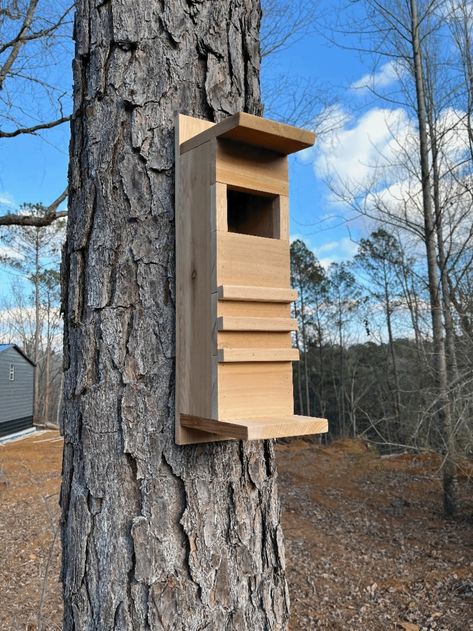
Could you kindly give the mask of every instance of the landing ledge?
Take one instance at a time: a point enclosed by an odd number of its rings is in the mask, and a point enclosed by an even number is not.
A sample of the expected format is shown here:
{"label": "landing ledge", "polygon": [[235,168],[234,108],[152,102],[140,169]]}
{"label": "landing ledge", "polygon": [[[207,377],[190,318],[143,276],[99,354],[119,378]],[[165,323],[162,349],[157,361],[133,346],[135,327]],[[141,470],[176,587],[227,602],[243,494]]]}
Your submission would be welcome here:
{"label": "landing ledge", "polygon": [[229,439],[250,440],[256,440],[297,436],[318,434],[328,432],[328,421],[325,419],[294,415],[279,417],[262,417],[222,421],[181,414],[180,419],[181,425],[189,429],[197,430]]}

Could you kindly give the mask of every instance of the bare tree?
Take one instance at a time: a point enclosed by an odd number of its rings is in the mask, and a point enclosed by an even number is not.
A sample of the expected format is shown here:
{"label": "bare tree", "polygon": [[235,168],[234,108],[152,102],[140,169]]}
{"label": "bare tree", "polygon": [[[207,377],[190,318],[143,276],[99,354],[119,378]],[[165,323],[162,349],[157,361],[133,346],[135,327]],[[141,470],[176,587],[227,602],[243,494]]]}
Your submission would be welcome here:
{"label": "bare tree", "polygon": [[[34,339],[32,351],[32,357],[37,367],[35,371],[34,419],[36,423],[40,418],[40,400],[41,396],[40,379],[44,366],[40,365],[42,359],[46,356],[46,374],[43,386],[43,391],[47,392],[50,386],[48,370],[49,352],[51,333],[51,304],[46,309],[47,322],[49,330],[46,335],[46,346],[48,350],[45,354],[41,352],[41,344],[43,337],[43,316],[42,312],[44,303],[40,295],[45,289],[47,294],[46,306],[51,297],[53,286],[59,284],[59,274],[53,269],[59,265],[59,258],[65,227],[63,222],[56,222],[54,226],[42,226],[40,221],[38,226],[25,225],[3,228],[0,237],[3,242],[8,248],[8,253],[0,256],[0,263],[21,273],[25,279],[29,281],[33,288],[34,328]],[[48,211],[39,204],[27,204],[22,209],[30,216],[40,220]]]}
{"label": "bare tree", "polygon": [[[444,461],[443,471],[445,512],[450,515],[456,513],[457,505],[455,424],[452,414],[451,384],[455,381],[454,335],[448,291],[448,254],[446,244],[465,222],[460,220],[446,230],[448,214],[440,195],[440,187],[452,182],[452,172],[459,173],[458,155],[452,154],[449,144],[452,135],[458,132],[459,121],[455,118],[447,128],[442,129],[438,115],[456,96],[449,83],[443,80],[444,92],[437,91],[439,67],[447,61],[438,59],[435,52],[438,47],[437,36],[445,20],[444,3],[434,0],[362,0],[354,4],[360,5],[364,22],[360,29],[360,50],[394,60],[398,69],[398,89],[383,95],[378,93],[375,86],[370,89],[389,102],[402,103],[412,112],[416,129],[415,136],[408,143],[405,138],[398,144],[398,153],[389,165],[390,158],[385,159],[377,178],[389,169],[398,168],[402,163],[403,181],[402,194],[396,199],[390,194],[389,179],[361,188],[354,195],[353,190],[342,197],[363,213],[418,236],[425,249],[433,346],[432,365],[436,383],[437,418],[443,441]],[[447,359],[446,336],[451,360]],[[450,159],[441,163],[442,156]]]}
{"label": "bare tree", "polygon": [[[69,86],[64,85],[59,68],[70,51],[71,16],[73,3],[68,0],[3,0],[0,4],[0,142],[2,146],[18,137],[26,135],[39,135],[68,122],[70,117],[64,110],[69,108],[70,96]],[[0,225],[38,225],[38,217],[30,217],[18,210],[0,215]],[[41,219],[43,225],[47,225],[65,214],[57,211],[67,195],[64,191],[48,208],[48,212]]]}

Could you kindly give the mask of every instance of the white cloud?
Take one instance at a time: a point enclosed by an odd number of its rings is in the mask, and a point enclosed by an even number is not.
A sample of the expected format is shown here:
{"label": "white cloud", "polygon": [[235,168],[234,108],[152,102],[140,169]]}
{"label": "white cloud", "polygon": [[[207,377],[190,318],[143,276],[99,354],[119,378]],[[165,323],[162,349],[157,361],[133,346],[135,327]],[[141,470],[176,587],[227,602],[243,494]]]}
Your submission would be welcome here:
{"label": "white cloud", "polygon": [[388,61],[380,67],[378,71],[371,73],[365,75],[358,80],[352,83],[350,87],[353,90],[365,90],[369,89],[376,90],[387,87],[397,82],[399,79],[405,72],[404,68],[397,61]]}
{"label": "white cloud", "polygon": [[19,260],[24,258],[24,256],[18,252],[18,251],[13,248],[8,246],[0,245],[0,260],[5,257],[12,259],[17,259]]}
{"label": "white cloud", "polygon": [[360,187],[373,179],[373,169],[387,163],[397,151],[400,143],[405,140],[411,127],[411,123],[405,110],[401,108],[393,109],[373,108],[357,119],[348,119],[345,125],[322,138],[318,145],[315,155],[314,166],[317,176],[323,178],[336,178],[346,185],[355,184]]}
{"label": "white cloud", "polygon": [[7,192],[3,191],[4,192],[0,192],[0,206],[5,206],[9,208],[14,208],[16,205],[15,201],[12,195]]}
{"label": "white cloud", "polygon": [[353,242],[350,238],[345,237],[338,240],[334,240],[323,244],[314,248],[314,252],[323,268],[328,268],[331,263],[337,263],[351,259],[357,253],[357,244]]}
{"label": "white cloud", "polygon": [[[329,199],[340,214],[347,216],[355,206],[362,209],[371,217],[377,216],[382,220],[385,215],[379,209],[417,225],[420,233],[423,229],[422,194],[420,175],[417,123],[404,109],[374,108],[357,117],[353,116],[340,128],[322,138],[314,154],[314,169],[317,176],[326,180],[330,186]],[[471,220],[465,212],[464,203],[465,195],[460,183],[464,177],[464,165],[469,156],[468,133],[465,113],[453,108],[446,108],[441,112],[437,122],[441,142],[440,173],[449,175],[442,179],[441,200],[452,241],[465,241],[464,233],[470,234]],[[323,265],[339,260],[341,255],[319,249],[319,256]],[[449,176],[457,171],[455,177]]]}

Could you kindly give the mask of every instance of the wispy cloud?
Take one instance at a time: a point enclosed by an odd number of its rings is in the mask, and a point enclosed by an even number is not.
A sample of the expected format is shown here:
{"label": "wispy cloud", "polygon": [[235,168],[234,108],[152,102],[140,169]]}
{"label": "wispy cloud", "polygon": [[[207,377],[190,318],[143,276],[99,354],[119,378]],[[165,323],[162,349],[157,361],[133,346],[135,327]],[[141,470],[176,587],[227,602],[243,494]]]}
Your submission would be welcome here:
{"label": "wispy cloud", "polygon": [[1,191],[0,194],[0,206],[6,207],[10,209],[16,207],[16,204],[14,199],[12,195],[5,191]]}
{"label": "wispy cloud", "polygon": [[315,154],[314,167],[317,176],[324,179],[335,177],[346,184],[353,183],[360,185],[373,177],[373,169],[388,162],[396,153],[400,143],[404,141],[411,128],[411,122],[405,110],[401,108],[393,109],[373,108],[357,119],[347,117],[345,125],[321,139]]}
{"label": "wispy cloud", "polygon": [[353,90],[365,90],[369,89],[376,90],[387,87],[396,83],[403,74],[405,74],[405,70],[397,61],[389,61],[384,64],[375,72],[366,74],[356,81],[351,84],[350,88]]}
{"label": "wispy cloud", "polygon": [[323,268],[328,268],[331,263],[339,263],[353,258],[357,251],[357,244],[347,237],[346,237],[328,242],[314,248],[314,252]]}

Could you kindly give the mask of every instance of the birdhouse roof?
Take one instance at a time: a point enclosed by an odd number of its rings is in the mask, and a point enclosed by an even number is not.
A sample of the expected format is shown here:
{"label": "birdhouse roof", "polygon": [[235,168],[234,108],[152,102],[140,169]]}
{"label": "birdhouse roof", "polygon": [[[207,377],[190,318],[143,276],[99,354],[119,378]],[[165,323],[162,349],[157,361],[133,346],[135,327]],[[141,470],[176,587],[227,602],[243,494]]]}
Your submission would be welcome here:
{"label": "birdhouse roof", "polygon": [[212,126],[181,144],[181,154],[214,138],[228,139],[274,151],[283,155],[287,155],[301,150],[313,145],[315,141],[315,134],[310,131],[242,112],[240,112]]}

